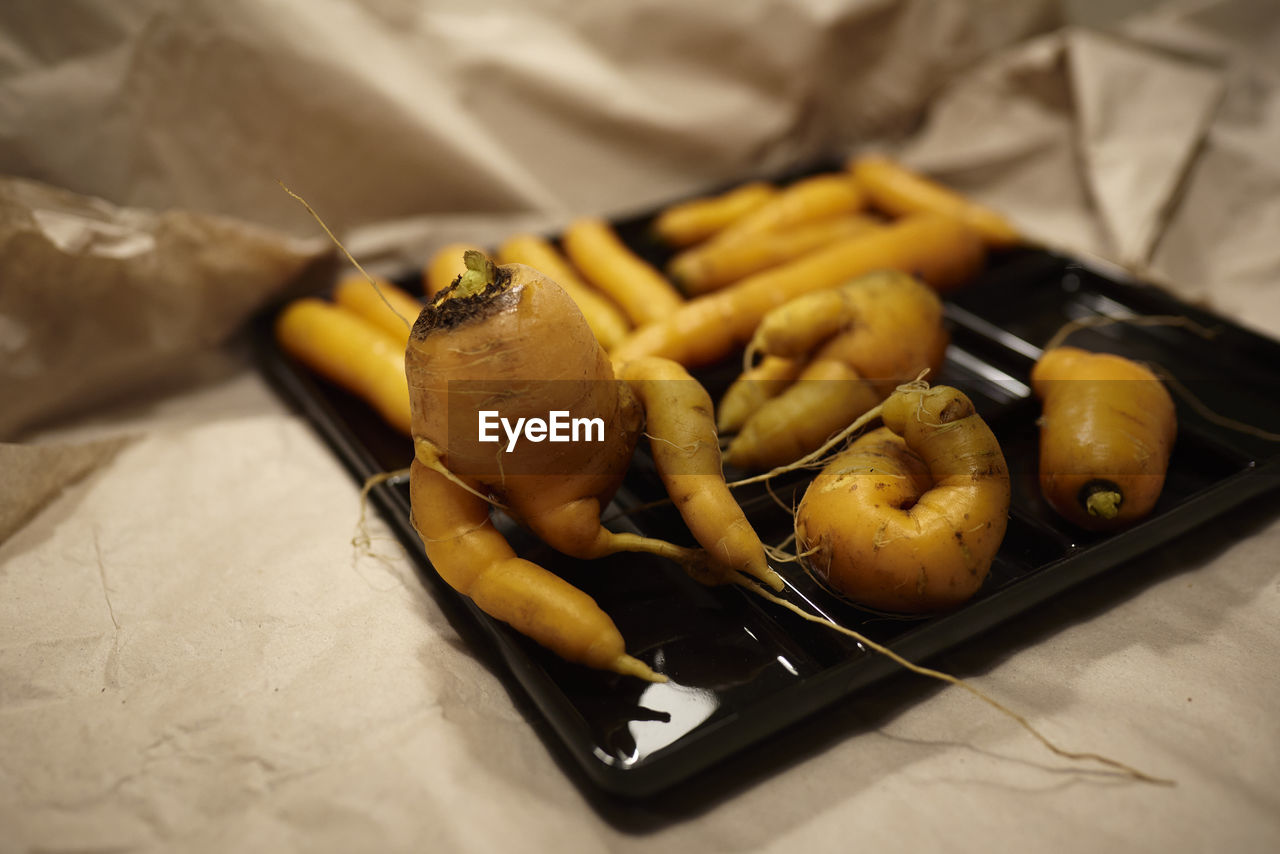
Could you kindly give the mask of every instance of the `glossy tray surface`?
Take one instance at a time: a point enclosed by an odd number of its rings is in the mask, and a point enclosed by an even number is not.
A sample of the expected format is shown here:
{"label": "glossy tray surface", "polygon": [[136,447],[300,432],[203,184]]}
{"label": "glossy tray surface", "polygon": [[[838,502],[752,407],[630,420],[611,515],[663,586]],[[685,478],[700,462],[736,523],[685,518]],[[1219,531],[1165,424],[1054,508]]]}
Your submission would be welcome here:
{"label": "glossy tray surface", "polygon": [[[978,280],[945,298],[952,343],[939,383],[954,385],[967,393],[1000,440],[1014,483],[1008,532],[983,589],[963,607],[946,615],[910,619],[873,613],[841,601],[799,572],[779,566],[789,585],[785,597],[919,660],[953,646],[1280,484],[1280,450],[1276,443],[1221,425],[1178,396],[1179,433],[1164,491],[1152,516],[1133,528],[1111,535],[1087,535],[1055,516],[1040,498],[1036,478],[1038,403],[1029,395],[1029,372],[1040,349],[1065,322],[1098,316],[1180,315],[1216,332],[1210,340],[1186,328],[1114,325],[1089,328],[1071,336],[1072,345],[1114,352],[1161,366],[1214,413],[1280,434],[1280,345],[1140,283],[1129,282],[1043,250],[1022,249],[994,256]],[[587,565],[553,552],[511,524],[501,526],[519,553],[552,569],[593,596],[614,619],[633,653],[668,675],[668,684],[649,684],[567,664],[481,613],[436,578],[410,525],[407,484],[394,480],[372,491],[373,499],[421,566],[432,594],[454,601],[491,638],[509,675],[543,715],[561,746],[590,781],[611,794],[637,798],[670,787],[835,702],[848,701],[896,667],[847,637],[804,621],[739,589],[704,589],[671,565],[647,556],[621,556]],[[266,315],[258,334],[263,369],[282,393],[304,412],[357,479],[406,466],[412,453],[405,439],[380,422],[362,403],[311,375],[275,349]],[[607,516],[612,526],[691,543],[681,521],[671,508],[634,509],[664,496],[644,445]],[[765,542],[779,543],[791,532],[791,516],[764,489],[747,487],[738,496]],[[667,252],[647,239],[648,216],[614,223],[623,239],[650,262],[664,263]],[[715,398],[733,378],[735,366],[727,363],[698,374]],[[809,476],[793,474],[773,484],[782,506],[797,500]]]}

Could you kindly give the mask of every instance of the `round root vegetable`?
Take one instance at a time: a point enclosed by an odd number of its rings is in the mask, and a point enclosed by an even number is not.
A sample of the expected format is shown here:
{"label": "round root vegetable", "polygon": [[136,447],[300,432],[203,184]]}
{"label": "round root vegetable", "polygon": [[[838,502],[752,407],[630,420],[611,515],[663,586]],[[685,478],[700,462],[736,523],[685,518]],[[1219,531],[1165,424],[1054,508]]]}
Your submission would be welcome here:
{"label": "round root vegetable", "polygon": [[608,223],[598,218],[583,218],[570,223],[561,238],[563,249],[575,266],[591,284],[609,296],[635,325],[657,321],[669,315],[683,304],[683,298],[661,273],[635,254],[621,241]]}
{"label": "round root vegetable", "polygon": [[665,356],[690,367],[709,364],[732,354],[748,342],[765,314],[800,295],[838,286],[856,276],[884,268],[911,272],[936,289],[943,290],[958,286],[978,272],[984,260],[984,246],[974,232],[952,217],[922,215],[905,218],[871,234],[853,237],[778,267],[758,273],[724,289],[690,301],[663,320],[639,329],[611,352],[616,360],[624,361],[646,355]]}
{"label": "round root vegetable", "polygon": [[1041,400],[1039,476],[1041,491],[1052,508],[1067,520],[1087,530],[1104,531],[1127,527],[1147,515],[1153,508],[1163,488],[1168,463],[1177,432],[1175,404],[1158,378],[1148,368],[1122,357],[1062,346],[1045,351],[1031,373],[1033,391]]}
{"label": "round root vegetable", "polygon": [[429,300],[447,288],[461,275],[466,271],[464,256],[467,251],[482,251],[480,247],[467,243],[450,243],[441,247],[434,252],[423,271],[424,293]]}
{"label": "round root vegetable", "polygon": [[756,181],[745,184],[718,196],[696,199],[674,205],[661,212],[655,219],[652,227],[655,235],[671,246],[687,246],[710,237],[763,205],[777,195],[777,189],[768,183]]}
{"label": "round root vegetable", "polygon": [[1001,215],[885,157],[868,155],[854,159],[850,165],[853,176],[866,193],[872,206],[885,213],[895,216],[929,212],[956,217],[978,232],[989,246],[1002,248],[1017,245],[1022,240],[1015,228]]}
{"label": "round root vegetable", "polygon": [[523,264],[537,270],[554,281],[571,296],[602,346],[608,350],[625,338],[631,327],[625,315],[606,297],[587,284],[560,253],[545,239],[532,235],[514,235],[504,242],[497,253],[500,264]]}
{"label": "round root vegetable", "polygon": [[393,338],[402,349],[407,343],[411,327],[423,307],[422,302],[382,277],[371,280],[360,274],[352,274],[339,280],[334,289],[332,296],[334,303],[365,318],[376,325]]}
{"label": "round root vegetable", "polygon": [[[716,449],[709,404],[691,399],[687,390],[668,394],[672,379],[689,378],[678,366],[660,359],[625,367],[626,382],[615,379],[611,363],[570,297],[551,280],[523,264],[496,267],[480,253],[470,253],[467,273],[430,303],[417,320],[405,355],[418,477],[432,471],[454,487],[424,492],[452,502],[474,499],[498,504],[551,547],[575,558],[592,559],[623,551],[640,551],[671,559],[702,582],[730,581],[742,570],[776,587],[779,581],[763,561],[764,549],[719,477],[718,495],[733,508],[722,507],[712,529],[704,522],[717,492],[708,461],[654,450],[664,482],[678,486],[678,508],[706,552],[631,533],[609,531],[600,524],[600,513],[622,481],[647,413],[653,434],[664,444],[687,448],[708,436]],[[486,443],[477,427],[477,415],[490,410],[512,424],[558,411],[602,422],[598,440],[545,444],[526,432],[527,441]],[[478,556],[476,565],[442,567],[442,577],[483,575],[491,570]],[[523,610],[514,606],[506,610],[514,627],[524,632]],[[466,550],[436,551],[441,561],[467,555]],[[695,491],[681,475],[706,473]],[[420,527],[429,558],[436,537]],[[436,510],[414,506],[415,519]]]}
{"label": "round root vegetable", "polygon": [[696,295],[705,293],[724,287],[749,275],[787,262],[840,240],[867,233],[881,227],[876,219],[866,216],[850,214],[779,230],[768,230],[752,235],[747,239],[715,239],[677,254],[667,266],[667,272],[686,294]]}
{"label": "round root vegetable", "polygon": [[943,325],[941,301],[932,290],[909,275],[895,271],[881,271],[856,278],[841,287],[804,295],[765,316],[748,347],[748,358],[756,352],[805,364],[793,384],[765,400],[749,415],[725,453],[725,461],[752,470],[773,468],[795,460],[820,446],[829,437],[881,401],[900,384],[941,367],[949,337]]}
{"label": "round root vegetable", "polygon": [[884,426],[861,437],[830,461],[807,489],[796,515],[797,544],[812,570],[834,589],[853,600],[873,608],[901,613],[927,613],[953,608],[971,597],[981,586],[1004,536],[1010,500],[1007,466],[995,436],[976,413],[969,398],[953,388],[940,386],[928,389],[904,387],[890,395],[880,410]]}
{"label": "round root vegetable", "polygon": [[410,433],[410,414],[409,397],[405,379],[405,354],[395,338],[370,321],[348,310],[314,298],[303,298],[290,303],[281,312],[275,321],[275,335],[282,349],[330,381],[364,399],[391,425],[406,434]]}

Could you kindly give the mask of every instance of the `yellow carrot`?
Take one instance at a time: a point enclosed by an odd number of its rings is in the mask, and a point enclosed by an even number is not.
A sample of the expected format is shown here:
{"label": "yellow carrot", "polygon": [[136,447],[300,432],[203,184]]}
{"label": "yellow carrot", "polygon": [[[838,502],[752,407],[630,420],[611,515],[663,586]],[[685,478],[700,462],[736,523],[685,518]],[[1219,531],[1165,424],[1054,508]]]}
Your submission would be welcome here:
{"label": "yellow carrot", "polygon": [[685,293],[695,295],[718,289],[752,274],[795,259],[843,239],[867,233],[881,227],[877,220],[863,215],[850,214],[783,229],[762,231],[749,239],[728,240],[713,240],[680,253],[672,259],[667,268],[669,274]]}
{"label": "yellow carrot", "polygon": [[397,341],[402,348],[407,343],[410,330],[423,306],[420,300],[381,277],[375,277],[376,287],[361,274],[351,274],[340,279],[333,291],[333,302],[359,315],[378,326]]}
{"label": "yellow carrot", "polygon": [[552,279],[566,291],[578,306],[601,345],[608,350],[625,338],[631,327],[622,311],[605,296],[587,284],[550,242],[538,236],[523,234],[509,237],[499,249],[498,258],[500,264],[520,263],[537,270]]}
{"label": "yellow carrot", "polygon": [[758,364],[743,372],[726,390],[717,409],[717,429],[722,433],[738,431],[766,401],[775,397],[789,387],[804,367],[803,361],[766,355]]}
{"label": "yellow carrot", "polygon": [[322,376],[365,400],[390,424],[406,434],[410,433],[410,404],[405,372],[405,351],[394,338],[369,321],[350,311],[315,298],[304,298],[292,302],[283,309],[275,322],[275,334],[283,350],[301,361]]}
{"label": "yellow carrot", "polygon": [[1133,524],[1151,512],[1163,489],[1168,463],[1177,432],[1176,410],[1171,397],[1157,377],[1146,366],[1117,355],[1090,352],[1073,347],[1058,347],[1045,351],[1031,372],[1032,385],[1044,408],[1040,423],[1040,482],[1042,494],[1057,513],[1082,528],[1099,531],[1114,530]]}
{"label": "yellow carrot", "polygon": [[761,206],[777,194],[776,188],[766,183],[757,181],[745,184],[718,196],[701,198],[674,205],[661,212],[655,219],[653,229],[657,236],[671,246],[687,246],[710,237]]}
{"label": "yellow carrot", "polygon": [[618,366],[619,377],[629,384],[646,412],[646,430],[657,469],[667,492],[696,540],[708,550],[712,560],[707,581],[720,583],[732,581],[735,572],[747,573],[779,590],[784,586],[782,580],[769,568],[762,543],[726,485],[723,474],[717,434],[712,417],[713,403],[703,386],[676,363],[662,358],[643,358]]}
{"label": "yellow carrot", "polygon": [[868,155],[853,160],[850,165],[853,176],[865,191],[872,206],[893,216],[932,212],[956,217],[978,232],[990,247],[1009,247],[1022,241],[1018,232],[1003,216],[885,157]]}
{"label": "yellow carrot", "polygon": [[683,301],[676,289],[653,267],[635,254],[621,241],[608,223],[596,218],[582,218],[571,223],[562,236],[562,245],[569,258],[590,283],[608,295],[624,312],[631,321],[638,325],[662,319],[682,305]]}
{"label": "yellow carrot", "polygon": [[822,174],[799,180],[788,186],[762,206],[738,220],[717,235],[716,240],[736,240],[770,231],[779,231],[859,211],[865,206],[865,195],[848,172]]}
{"label": "yellow carrot", "polygon": [[767,312],[798,296],[840,284],[853,277],[878,269],[894,269],[913,273],[940,291],[959,286],[978,272],[984,260],[984,246],[975,233],[954,218],[936,215],[909,216],[869,235],[851,238],[792,262],[748,277],[735,285],[691,301],[665,319],[640,328],[611,352],[615,360],[624,361],[646,355],[662,355],[688,366],[705,365],[726,357],[749,340]]}
{"label": "yellow carrot", "polygon": [[1010,484],[1006,464],[997,440],[964,394],[940,385],[931,389],[903,389],[890,396],[880,409],[884,427],[860,437],[845,451],[833,458],[807,489],[796,516],[797,544],[813,571],[838,591],[869,607],[898,612],[930,612],[955,607],[979,590],[1005,535],[1010,499]]}

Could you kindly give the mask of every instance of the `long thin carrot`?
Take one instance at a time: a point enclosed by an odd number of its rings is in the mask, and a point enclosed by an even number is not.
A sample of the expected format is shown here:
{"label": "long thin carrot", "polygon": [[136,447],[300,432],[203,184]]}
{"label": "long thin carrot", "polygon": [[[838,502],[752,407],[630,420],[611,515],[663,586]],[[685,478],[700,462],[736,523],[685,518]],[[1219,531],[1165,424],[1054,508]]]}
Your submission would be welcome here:
{"label": "long thin carrot", "polygon": [[603,291],[623,310],[631,321],[637,325],[660,320],[684,304],[681,296],[662,274],[634,253],[621,241],[608,223],[598,218],[581,218],[570,224],[562,236],[562,246],[572,262],[591,284]]}
{"label": "long thin carrot", "polygon": [[673,246],[689,246],[712,236],[763,205],[777,195],[777,189],[766,182],[752,181],[716,196],[695,199],[670,206],[657,216],[653,224],[653,231],[660,239]]}
{"label": "long thin carrot", "polygon": [[689,366],[706,365],[728,356],[750,339],[757,325],[769,311],[802,294],[838,285],[855,276],[882,268],[914,273],[936,289],[945,290],[963,284],[981,268],[985,254],[982,242],[972,230],[951,216],[921,215],[906,217],[878,232],[850,239],[790,263],[749,277],[726,289],[690,301],[668,317],[638,330],[611,353],[617,362],[648,355],[661,355]]}
{"label": "long thin carrot", "polygon": [[1019,233],[1002,215],[969,199],[954,191],[913,171],[886,157],[875,155],[867,155],[855,159],[849,164],[852,174],[867,194],[872,206],[886,213],[897,216],[928,212],[954,216],[976,230],[991,247],[1010,247],[1022,241]]}

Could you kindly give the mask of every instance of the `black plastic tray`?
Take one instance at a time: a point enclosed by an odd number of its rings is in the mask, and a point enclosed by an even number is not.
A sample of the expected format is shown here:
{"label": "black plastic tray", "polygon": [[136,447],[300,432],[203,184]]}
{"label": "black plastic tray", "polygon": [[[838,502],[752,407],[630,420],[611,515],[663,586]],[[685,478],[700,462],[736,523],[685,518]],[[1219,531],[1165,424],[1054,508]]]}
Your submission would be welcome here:
{"label": "black plastic tray", "polygon": [[[1036,402],[1029,393],[1029,371],[1040,349],[1065,322],[1098,315],[1181,315],[1218,332],[1210,341],[1183,328],[1112,325],[1078,332],[1071,343],[1156,363],[1172,374],[1212,411],[1273,433],[1280,432],[1280,344],[1151,288],[1042,250],[1022,249],[995,255],[977,281],[945,299],[952,343],[940,381],[965,390],[1000,439],[1014,482],[1009,530],[983,589],[963,607],[947,615],[909,619],[868,612],[833,597],[800,572],[780,566],[791,598],[918,661],[952,647],[1279,484],[1280,445],[1215,424],[1178,396],[1179,433],[1164,491],[1152,516],[1129,530],[1109,535],[1085,534],[1055,516],[1040,499],[1036,479]],[[654,685],[569,665],[479,611],[436,578],[410,525],[407,483],[393,480],[371,491],[372,499],[419,562],[434,594],[462,608],[490,636],[508,674],[530,698],[567,754],[590,781],[610,794],[635,799],[669,787],[830,705],[848,699],[896,670],[895,665],[848,639],[736,589],[704,589],[669,564],[650,557],[622,556],[586,565],[553,552],[513,525],[502,525],[517,552],[563,575],[595,598],[619,626],[631,651],[671,677],[667,684]],[[413,453],[407,440],[387,427],[363,404],[284,357],[271,341],[269,312],[257,327],[263,370],[326,439],[357,480],[406,466]],[[664,497],[646,449],[641,448],[608,516]],[[762,489],[743,489],[738,497],[766,542],[779,542],[791,531],[791,517]],[[682,523],[669,507],[619,515],[613,526],[691,543]],[[624,241],[654,264],[664,263],[667,252],[648,238],[649,215],[614,223]],[[735,375],[736,361],[699,373],[715,398]],[[806,476],[794,476],[773,485],[784,505],[806,484]]]}

